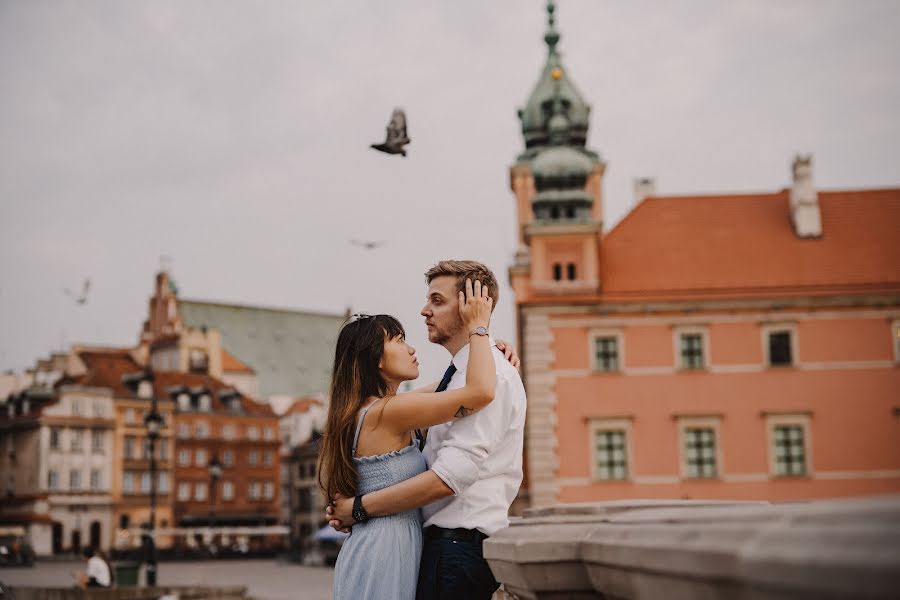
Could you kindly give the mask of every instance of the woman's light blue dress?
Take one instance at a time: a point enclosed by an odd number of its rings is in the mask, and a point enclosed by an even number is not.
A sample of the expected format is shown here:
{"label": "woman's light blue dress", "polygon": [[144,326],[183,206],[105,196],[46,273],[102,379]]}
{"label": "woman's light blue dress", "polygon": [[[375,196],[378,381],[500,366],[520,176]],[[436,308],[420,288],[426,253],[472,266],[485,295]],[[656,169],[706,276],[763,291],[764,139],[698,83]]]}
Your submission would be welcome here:
{"label": "woman's light blue dress", "polygon": [[[365,523],[355,524],[340,551],[335,567],[333,593],[334,600],[411,600],[415,598],[423,539],[421,511],[417,508],[386,517],[373,517]],[[356,449],[362,424],[369,407],[365,407],[361,412],[354,437],[352,451],[358,474],[358,494],[366,494],[393,485],[428,470],[426,463],[415,441],[400,450],[374,456],[356,457]]]}

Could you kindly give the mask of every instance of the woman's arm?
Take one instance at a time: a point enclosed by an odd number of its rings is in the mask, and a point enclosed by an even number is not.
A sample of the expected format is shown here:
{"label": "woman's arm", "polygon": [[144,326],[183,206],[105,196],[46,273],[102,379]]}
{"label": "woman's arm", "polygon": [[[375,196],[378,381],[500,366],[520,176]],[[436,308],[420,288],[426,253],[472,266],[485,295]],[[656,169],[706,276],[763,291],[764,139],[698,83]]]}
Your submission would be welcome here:
{"label": "woman's arm", "polygon": [[[381,418],[383,423],[398,432],[429,426],[464,417],[484,407],[493,400],[496,374],[496,370],[489,337],[481,335],[471,336],[465,387],[438,393],[418,393],[412,392],[396,396],[383,404]],[[459,292],[459,310],[465,327],[470,331],[489,323],[492,301],[487,295],[487,290],[478,280],[473,284],[467,279],[465,295]]]}

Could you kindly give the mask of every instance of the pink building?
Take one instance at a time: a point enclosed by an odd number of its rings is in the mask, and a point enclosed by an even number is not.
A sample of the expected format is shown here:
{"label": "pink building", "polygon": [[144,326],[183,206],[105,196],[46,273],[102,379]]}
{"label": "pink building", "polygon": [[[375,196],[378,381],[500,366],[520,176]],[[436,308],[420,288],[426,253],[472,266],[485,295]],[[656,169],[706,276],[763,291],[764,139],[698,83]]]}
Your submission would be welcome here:
{"label": "pink building", "polygon": [[682,197],[657,197],[652,180],[638,180],[634,189],[642,200],[615,228],[603,234],[602,181],[605,165],[599,155],[585,147],[589,108],[560,62],[551,4],[547,63],[525,108],[520,112],[526,148],[511,168],[511,186],[517,201],[520,247],[509,275],[516,297],[529,410],[526,444],[526,491],[529,504],[626,498],[709,498],[786,500],[900,492],[900,189],[820,191],[813,185],[811,157],[795,157],[791,187],[770,193]]}

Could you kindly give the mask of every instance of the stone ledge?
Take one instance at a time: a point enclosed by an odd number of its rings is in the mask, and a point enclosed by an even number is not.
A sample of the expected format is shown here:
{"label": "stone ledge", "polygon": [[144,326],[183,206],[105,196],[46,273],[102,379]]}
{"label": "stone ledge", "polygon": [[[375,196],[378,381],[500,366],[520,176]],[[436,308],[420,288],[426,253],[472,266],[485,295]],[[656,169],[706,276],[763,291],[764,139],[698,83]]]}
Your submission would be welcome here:
{"label": "stone ledge", "polygon": [[701,599],[785,599],[894,598],[900,588],[900,496],[787,504],[749,502],[637,500],[562,505],[526,510],[525,515],[484,543],[484,554],[496,576],[508,592],[522,598]]}

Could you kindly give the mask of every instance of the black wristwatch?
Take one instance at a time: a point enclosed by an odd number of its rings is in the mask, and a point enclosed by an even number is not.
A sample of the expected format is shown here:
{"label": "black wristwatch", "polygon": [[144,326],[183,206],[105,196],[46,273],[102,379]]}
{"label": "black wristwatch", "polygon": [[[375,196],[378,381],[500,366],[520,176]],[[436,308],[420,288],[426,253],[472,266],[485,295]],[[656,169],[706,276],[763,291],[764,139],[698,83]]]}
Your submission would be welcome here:
{"label": "black wristwatch", "polygon": [[362,505],[362,495],[356,495],[354,501],[351,515],[356,523],[365,523],[369,518],[369,516]]}

